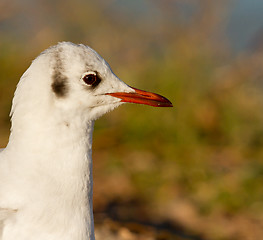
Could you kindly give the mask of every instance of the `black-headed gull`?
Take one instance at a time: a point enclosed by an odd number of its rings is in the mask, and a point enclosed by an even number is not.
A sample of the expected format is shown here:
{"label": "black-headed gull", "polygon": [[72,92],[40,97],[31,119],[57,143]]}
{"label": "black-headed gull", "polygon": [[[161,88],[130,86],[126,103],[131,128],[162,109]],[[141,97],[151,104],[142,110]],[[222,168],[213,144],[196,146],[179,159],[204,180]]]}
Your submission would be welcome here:
{"label": "black-headed gull", "polygon": [[107,62],[92,49],[84,45],[77,45],[67,42],[63,42],[46,50],[37,57],[23,75],[20,80],[16,90],[11,111],[12,119],[11,133],[8,145],[0,154],[0,240],[95,240],[94,231],[92,197],[92,159],[91,155],[93,126],[96,119],[113,109],[126,102],[144,104],[159,107],[172,107],[171,102],[162,96],[130,87],[115,76]]}

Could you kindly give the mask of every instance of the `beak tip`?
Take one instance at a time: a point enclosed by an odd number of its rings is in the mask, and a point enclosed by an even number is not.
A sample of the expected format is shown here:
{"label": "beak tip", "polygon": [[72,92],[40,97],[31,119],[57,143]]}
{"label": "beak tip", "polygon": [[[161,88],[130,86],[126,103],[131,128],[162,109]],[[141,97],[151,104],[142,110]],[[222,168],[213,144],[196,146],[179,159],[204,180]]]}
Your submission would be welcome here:
{"label": "beak tip", "polygon": [[159,102],[157,107],[173,107],[173,105],[168,99],[167,102],[160,103]]}

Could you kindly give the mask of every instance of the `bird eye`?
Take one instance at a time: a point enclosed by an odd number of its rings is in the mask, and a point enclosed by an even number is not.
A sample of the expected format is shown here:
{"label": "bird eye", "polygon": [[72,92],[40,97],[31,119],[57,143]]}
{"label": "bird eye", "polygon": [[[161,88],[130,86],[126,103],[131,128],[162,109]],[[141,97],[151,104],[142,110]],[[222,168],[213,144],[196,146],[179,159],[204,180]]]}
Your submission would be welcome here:
{"label": "bird eye", "polygon": [[86,72],[82,78],[83,80],[87,85],[95,87],[96,86],[100,83],[101,80],[100,79],[95,72],[88,72],[87,74]]}

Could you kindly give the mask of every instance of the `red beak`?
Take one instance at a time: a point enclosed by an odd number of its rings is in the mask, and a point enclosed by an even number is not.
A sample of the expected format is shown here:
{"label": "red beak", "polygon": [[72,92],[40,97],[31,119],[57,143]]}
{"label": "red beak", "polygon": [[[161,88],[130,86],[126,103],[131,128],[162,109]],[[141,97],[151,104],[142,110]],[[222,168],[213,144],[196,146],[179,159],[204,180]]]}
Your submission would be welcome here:
{"label": "red beak", "polygon": [[124,92],[108,93],[106,94],[118,98],[119,98],[123,101],[120,102],[127,102],[132,103],[143,104],[152,106],[157,107],[173,107],[172,103],[169,100],[162,96],[157,94],[141,90],[135,88],[131,88],[135,90],[135,92],[128,93]]}

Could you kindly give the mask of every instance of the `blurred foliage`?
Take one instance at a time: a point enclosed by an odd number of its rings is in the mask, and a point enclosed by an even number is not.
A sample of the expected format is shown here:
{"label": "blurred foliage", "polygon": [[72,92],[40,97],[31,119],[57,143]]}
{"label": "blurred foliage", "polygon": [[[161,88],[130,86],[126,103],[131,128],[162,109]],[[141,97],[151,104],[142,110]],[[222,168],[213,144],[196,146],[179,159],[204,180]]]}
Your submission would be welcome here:
{"label": "blurred foliage", "polygon": [[263,225],[263,193],[261,185],[263,181],[263,87],[262,83],[263,71],[263,58],[262,45],[253,50],[234,54],[229,46],[227,37],[224,33],[231,5],[224,1],[195,0],[181,1],[147,1],[143,3],[124,1],[60,1],[31,1],[0,1],[0,143],[2,147],[7,143],[10,125],[8,115],[16,83],[31,61],[41,51],[59,41],[72,41],[89,45],[99,52],[110,64],[117,75],[127,83],[136,87],[157,92],[169,98],[175,104],[173,109],[159,109],[133,105],[126,105],[97,121],[94,136],[94,167],[95,187],[94,192],[95,210],[99,211],[115,199],[138,199],[144,203],[147,214],[155,221],[166,220],[174,221],[210,239],[255,239],[253,234],[260,232],[257,227]]}

